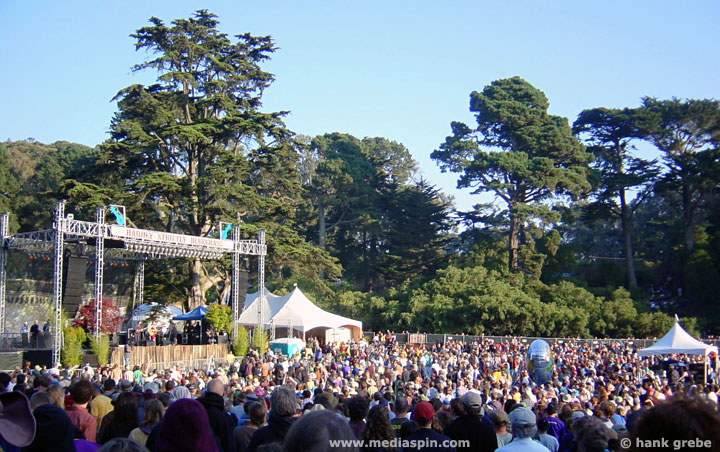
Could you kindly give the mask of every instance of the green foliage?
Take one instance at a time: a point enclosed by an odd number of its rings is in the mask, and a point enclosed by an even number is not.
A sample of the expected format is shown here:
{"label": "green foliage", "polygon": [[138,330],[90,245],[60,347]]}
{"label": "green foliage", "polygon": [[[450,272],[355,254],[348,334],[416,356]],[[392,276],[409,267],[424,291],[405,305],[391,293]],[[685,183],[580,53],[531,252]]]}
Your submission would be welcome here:
{"label": "green foliage", "polygon": [[90,337],[90,348],[93,353],[97,356],[99,364],[102,366],[107,365],[110,352],[110,343],[108,334],[101,333],[97,339],[94,335]]}
{"label": "green foliage", "polygon": [[521,230],[530,220],[557,221],[559,216],[546,205],[556,195],[578,195],[589,190],[587,164],[592,158],[574,137],[566,119],[548,114],[549,103],[544,93],[518,77],[494,81],[481,92],[472,92],[470,98],[470,111],[476,114],[477,127],[472,128],[458,121],[451,124],[453,135],[448,136],[440,148],[430,155],[439,163],[442,170],[460,173],[458,188],[473,188],[475,193],[491,192],[505,204],[510,222],[508,234],[509,268],[514,271],[521,267],[518,252],[521,240]]}
{"label": "green foliage", "polygon": [[720,101],[711,99],[685,100],[674,98],[667,100],[645,97],[642,107],[647,113],[643,126],[648,140],[664,153],[663,158],[667,170],[661,179],[656,184],[656,190],[679,193],[678,203],[682,214],[682,224],[684,232],[685,257],[689,257],[695,246],[694,230],[697,220],[697,211],[708,199],[710,194],[717,191],[720,168]]}
{"label": "green foliage", "polygon": [[232,310],[230,306],[213,303],[208,306],[206,317],[207,322],[212,326],[214,330],[218,332],[223,331],[230,331],[232,324]]}
{"label": "green foliage", "polygon": [[51,207],[55,201],[65,197],[61,194],[63,184],[70,179],[83,179],[94,164],[96,151],[84,145],[59,141],[48,145],[32,141],[0,142],[0,212],[12,211],[10,232],[14,232],[18,229],[27,231],[47,228]]}
{"label": "green foliage", "polygon": [[63,363],[73,365],[81,365],[82,355],[82,348],[83,344],[87,339],[87,335],[83,328],[79,327],[69,327],[64,329],[64,340],[63,347],[61,351],[61,359]]}
{"label": "green foliage", "polygon": [[244,326],[239,326],[237,330],[237,335],[233,339],[233,352],[235,356],[242,357],[247,355],[249,349],[248,334],[247,330]]}
{"label": "green foliage", "polygon": [[450,267],[439,271],[436,278],[417,287],[405,284],[390,292],[386,298],[370,297],[358,292],[342,292],[338,297],[337,307],[346,315],[360,316],[371,329],[390,329],[440,333],[458,333],[494,335],[515,335],[553,337],[644,337],[664,334],[669,317],[660,313],[641,314],[642,322],[637,323],[638,313],[628,291],[618,288],[605,297],[598,297],[585,289],[568,282],[561,282],[546,287],[532,278],[486,270],[483,266]]}
{"label": "green foliage", "polygon": [[[444,248],[447,232],[451,227],[448,217],[449,204],[436,189],[423,180],[411,182],[417,166],[405,146],[380,137],[359,139],[347,134],[333,133],[316,137],[310,142],[309,150],[303,158],[303,178],[309,194],[305,212],[309,237],[316,238],[320,248],[325,249],[337,257],[344,271],[344,276],[358,288],[379,293],[405,280],[421,276],[428,278],[445,263],[446,255]],[[408,228],[412,228],[415,234],[407,234]],[[333,279],[329,274],[322,275],[329,279]]]}
{"label": "green foliage", "polygon": [[261,325],[257,325],[254,330],[252,340],[252,347],[257,350],[260,355],[264,354],[267,349],[267,331],[264,330]]}

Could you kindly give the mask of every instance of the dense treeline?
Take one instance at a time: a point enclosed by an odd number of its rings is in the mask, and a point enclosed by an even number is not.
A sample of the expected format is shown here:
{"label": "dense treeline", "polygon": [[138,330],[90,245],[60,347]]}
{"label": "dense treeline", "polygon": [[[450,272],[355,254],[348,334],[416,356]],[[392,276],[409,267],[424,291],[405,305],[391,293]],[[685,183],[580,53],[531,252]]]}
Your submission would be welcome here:
{"label": "dense treeline", "polygon": [[[53,199],[65,198],[76,215],[92,218],[94,205],[125,204],[131,226],[197,235],[212,235],[219,220],[241,225],[242,235],[253,238],[260,228],[268,231],[268,288],[281,293],[296,283],[322,306],[362,319],[369,328],[496,334],[583,336],[652,336],[663,333],[673,322],[663,312],[697,317],[697,331],[716,335],[720,318],[720,158],[720,105],[717,101],[643,98],[639,108],[588,108],[574,122],[548,113],[549,102],[543,92],[519,77],[495,81],[469,97],[476,124],[451,123],[451,133],[431,155],[443,170],[458,173],[458,186],[493,195],[497,202],[477,205],[471,212],[455,211],[452,199],[422,178],[408,148],[385,137],[360,138],[337,132],[309,138],[295,133],[283,124],[284,112],[263,112],[261,98],[275,77],[260,67],[275,50],[273,39],[245,34],[231,38],[217,30],[217,18],[204,10],[168,25],[156,18],[135,33],[136,48],[150,50],[153,57],[133,69],[159,71],[156,84],[125,87],[117,94],[118,111],[110,123],[110,139],[94,148],[63,142],[46,145],[30,140],[0,143],[0,209],[13,211],[11,231],[47,228]],[[227,298],[229,261],[180,260],[147,265],[146,299],[193,305]]]}

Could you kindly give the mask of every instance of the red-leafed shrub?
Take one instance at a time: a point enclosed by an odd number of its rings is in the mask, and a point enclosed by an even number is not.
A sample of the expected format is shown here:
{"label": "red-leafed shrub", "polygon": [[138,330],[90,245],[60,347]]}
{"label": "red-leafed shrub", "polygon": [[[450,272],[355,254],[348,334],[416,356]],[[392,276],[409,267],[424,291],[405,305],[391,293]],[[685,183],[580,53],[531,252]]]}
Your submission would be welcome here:
{"label": "red-leafed shrub", "polygon": [[[108,299],[103,299],[102,308],[102,319],[99,330],[103,333],[114,333],[117,329],[122,321],[123,317],[119,314],[119,309],[113,301]],[[92,300],[89,304],[83,305],[80,309],[79,316],[73,320],[73,324],[82,328],[86,331],[91,333],[95,331],[96,313],[96,301]]]}

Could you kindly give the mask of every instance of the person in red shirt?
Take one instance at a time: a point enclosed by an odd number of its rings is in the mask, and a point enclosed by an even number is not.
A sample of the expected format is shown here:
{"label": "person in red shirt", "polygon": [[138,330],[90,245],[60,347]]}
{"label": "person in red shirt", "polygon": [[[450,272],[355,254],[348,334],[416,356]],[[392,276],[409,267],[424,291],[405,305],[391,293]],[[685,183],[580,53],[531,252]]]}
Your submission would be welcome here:
{"label": "person in red shirt", "polygon": [[70,391],[74,401],[73,405],[67,407],[66,411],[72,422],[84,435],[86,440],[93,442],[96,440],[97,424],[96,418],[89,413],[87,407],[92,398],[93,390],[92,384],[87,380],[80,380],[71,386]]}

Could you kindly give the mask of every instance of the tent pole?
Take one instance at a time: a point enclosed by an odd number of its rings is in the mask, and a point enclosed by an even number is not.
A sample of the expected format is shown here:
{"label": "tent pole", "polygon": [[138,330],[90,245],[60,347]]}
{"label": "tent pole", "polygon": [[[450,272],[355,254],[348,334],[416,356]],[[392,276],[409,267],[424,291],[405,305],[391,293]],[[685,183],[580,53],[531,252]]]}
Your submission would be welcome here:
{"label": "tent pole", "polygon": [[704,384],[707,384],[708,382],[708,355],[706,354],[704,354]]}

